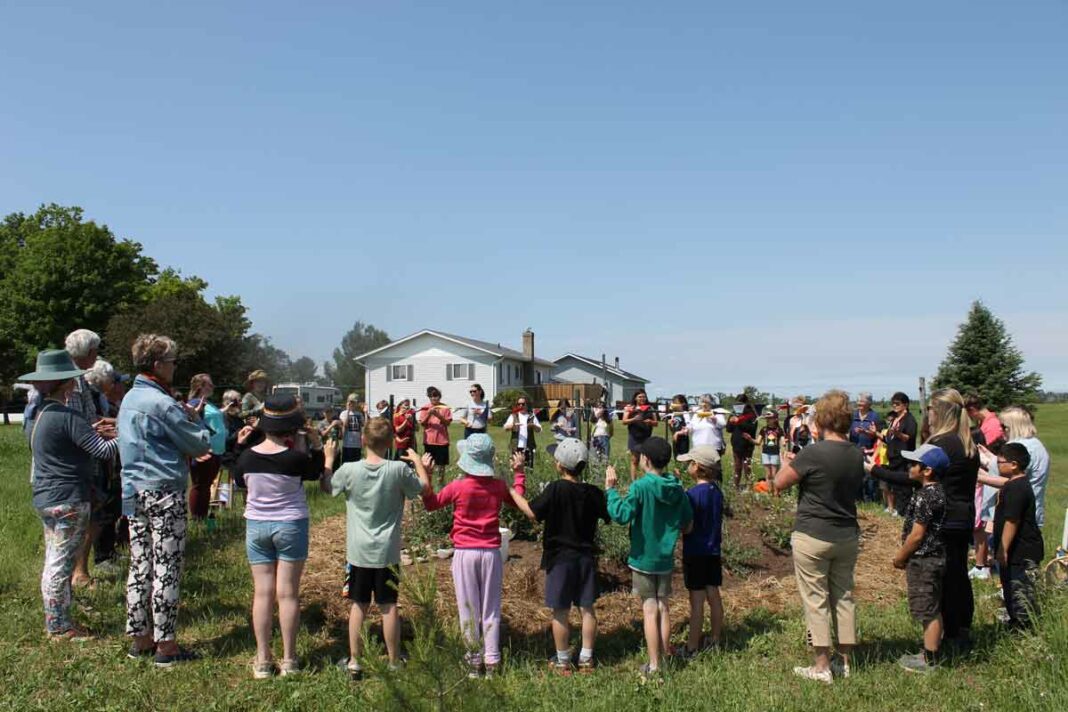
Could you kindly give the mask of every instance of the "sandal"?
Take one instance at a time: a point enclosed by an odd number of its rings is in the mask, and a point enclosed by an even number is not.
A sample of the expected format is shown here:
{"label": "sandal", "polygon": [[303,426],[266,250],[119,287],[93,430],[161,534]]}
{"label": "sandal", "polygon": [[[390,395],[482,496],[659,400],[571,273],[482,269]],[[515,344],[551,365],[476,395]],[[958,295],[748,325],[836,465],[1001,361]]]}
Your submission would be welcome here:
{"label": "sandal", "polygon": [[71,627],[65,631],[58,633],[49,633],[48,637],[50,641],[55,642],[67,641],[72,642],[85,642],[93,639],[94,635],[86,631],[76,627]]}

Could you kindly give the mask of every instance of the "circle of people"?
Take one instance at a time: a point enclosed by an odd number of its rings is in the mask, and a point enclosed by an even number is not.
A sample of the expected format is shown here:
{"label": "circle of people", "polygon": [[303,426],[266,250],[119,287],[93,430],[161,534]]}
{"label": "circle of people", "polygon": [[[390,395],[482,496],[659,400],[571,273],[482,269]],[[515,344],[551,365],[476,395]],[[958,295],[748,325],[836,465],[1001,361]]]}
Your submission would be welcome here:
{"label": "circle of people", "polygon": [[[228,390],[216,408],[210,375],[196,374],[184,402],[172,390],[179,346],[165,335],[141,334],[131,346],[136,377],[123,378],[98,356],[100,336],[82,329],[69,334],[64,349],[42,351],[34,371],[19,377],[34,387],[23,425],[30,446],[33,504],[43,523],[45,548],[41,587],[46,635],[51,641],[83,640],[92,636],[71,619],[71,587],[89,581],[88,552],[95,549],[97,570],[115,568],[119,522],[128,525],[129,561],[126,592],[128,655],[168,667],[200,657],[176,640],[187,522],[210,517],[211,488],[224,464],[245,493],[246,548],[253,581],[252,622],[257,650],[252,674],[258,679],[301,672],[295,646],[300,617],[299,586],[309,547],[309,513],[303,482],[317,479],[322,491],[346,498],[346,595],[351,601],[347,669],[355,679],[363,675],[364,625],[372,601],[379,608],[390,666],[401,663],[398,596],[405,501],[420,498],[428,511],[452,507],[452,573],[469,677],[492,676],[501,666],[502,507],[513,507],[543,526],[545,605],[552,610],[550,668],[562,676],[595,668],[598,523],[629,525],[632,588],[641,605],[647,657],[641,677],[657,677],[669,655],[687,659],[719,646],[723,625],[722,586],[723,459],[729,439],[736,488],[749,473],[758,446],[765,477],[755,488],[773,495],[797,487],[797,509],[790,547],[813,660],[793,673],[824,684],[850,675],[850,657],[857,640],[853,587],[859,544],[857,500],[881,498],[888,511],[903,518],[902,543],[889,565],[905,570],[909,611],[922,627],[921,650],[898,661],[910,672],[926,673],[970,647],[975,607],[971,581],[998,569],[1010,628],[1027,628],[1037,613],[1034,578],[1044,554],[1041,532],[1050,460],[1028,411],[1016,406],[994,413],[978,398],[946,388],[932,393],[920,426],[904,393],[894,393],[886,421],[872,410],[872,396],[831,390],[810,406],[801,396],[784,405],[787,427],[780,427],[777,410],[756,408],[742,395],[730,411],[703,395],[692,412],[680,395],[666,414],[668,439],[652,435],[660,417],[643,390],[620,413],[628,432],[630,484],[623,492],[615,467],[606,465],[604,490],[583,480],[591,461],[607,463],[615,414],[604,403],[593,409],[589,445],[578,439],[576,414],[564,400],[553,417],[554,443],[547,448],[558,477],[528,501],[524,471],[532,465],[541,424],[527,398],[520,398],[502,427],[512,435],[508,473],[499,473],[488,428],[491,409],[477,383],[463,411],[458,478],[444,483],[453,413],[432,386],[425,406],[378,404],[372,418],[352,395],[337,419],[330,413],[315,427],[293,395],[266,395],[267,373],[251,372],[244,395]],[[686,644],[673,648],[668,604],[680,537],[683,580],[691,603]],[[569,613],[577,605],[582,616],[580,646],[572,652]],[[674,457],[697,484],[688,489],[667,468]],[[277,606],[283,655],[276,663],[271,636]],[[413,448],[418,427],[423,431],[423,454]]]}

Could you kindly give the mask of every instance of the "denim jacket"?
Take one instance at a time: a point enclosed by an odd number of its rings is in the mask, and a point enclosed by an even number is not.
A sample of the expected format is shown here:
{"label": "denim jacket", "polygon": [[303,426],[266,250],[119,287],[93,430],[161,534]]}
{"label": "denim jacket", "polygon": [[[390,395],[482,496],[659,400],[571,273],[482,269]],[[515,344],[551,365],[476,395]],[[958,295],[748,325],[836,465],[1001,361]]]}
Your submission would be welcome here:
{"label": "denim jacket", "polygon": [[123,500],[131,499],[134,493],[149,490],[184,492],[188,484],[189,458],[202,455],[210,450],[210,432],[203,423],[190,421],[180,404],[157,384],[139,374],[122,402],[118,416],[118,436],[122,470]]}

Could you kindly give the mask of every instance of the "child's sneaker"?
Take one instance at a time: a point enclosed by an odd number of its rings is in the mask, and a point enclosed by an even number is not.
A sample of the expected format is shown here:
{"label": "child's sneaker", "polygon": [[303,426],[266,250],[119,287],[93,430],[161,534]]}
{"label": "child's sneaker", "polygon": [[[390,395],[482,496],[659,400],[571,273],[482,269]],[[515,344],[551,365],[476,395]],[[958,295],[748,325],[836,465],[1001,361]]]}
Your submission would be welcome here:
{"label": "child's sneaker", "polygon": [[935,664],[928,662],[923,652],[913,655],[905,655],[898,659],[898,664],[907,671],[922,674],[928,674],[938,669]]}
{"label": "child's sneaker", "polygon": [[661,680],[660,671],[658,668],[653,668],[648,662],[647,664],[642,665],[639,672],[641,682],[644,683],[657,682]]}
{"label": "child's sneaker", "polygon": [[490,678],[499,675],[500,671],[500,663],[485,663],[483,667],[484,671],[483,677]]}
{"label": "child's sneaker", "polygon": [[596,664],[594,658],[590,657],[585,659],[580,658],[577,664],[577,669],[580,674],[590,674],[595,670]]}
{"label": "child's sneaker", "polygon": [[253,667],[253,678],[257,680],[268,679],[274,675],[275,671],[275,667],[273,661],[267,661],[263,662],[254,662]]}
{"label": "child's sneaker", "polygon": [[298,659],[283,659],[280,664],[280,674],[282,677],[296,675],[301,672]]}
{"label": "child's sneaker", "polygon": [[346,663],[345,668],[351,680],[358,681],[363,678],[363,670],[360,664],[350,658]]}
{"label": "child's sneaker", "polygon": [[482,677],[482,662],[480,658],[471,656],[468,656],[465,660],[468,670],[467,677],[470,679],[478,679]]}
{"label": "child's sneaker", "polygon": [[794,667],[793,671],[795,675],[807,679],[821,682],[827,684],[833,684],[833,676],[830,669],[820,671],[810,666],[808,667]]}
{"label": "child's sneaker", "polygon": [[977,580],[990,580],[990,572],[989,567],[983,567],[973,566],[969,571],[968,575],[970,579]]}
{"label": "child's sneaker", "polygon": [[572,675],[574,671],[574,666],[569,662],[561,662],[555,656],[548,661],[549,670],[560,676],[568,677]]}

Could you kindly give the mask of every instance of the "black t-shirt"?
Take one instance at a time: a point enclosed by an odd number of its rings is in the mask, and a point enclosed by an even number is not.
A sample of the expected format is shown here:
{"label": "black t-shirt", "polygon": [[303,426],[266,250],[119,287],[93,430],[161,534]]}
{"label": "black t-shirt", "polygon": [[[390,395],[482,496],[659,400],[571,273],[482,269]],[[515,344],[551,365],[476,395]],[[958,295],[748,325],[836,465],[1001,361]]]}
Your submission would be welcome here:
{"label": "black t-shirt", "polygon": [[602,490],[590,484],[559,479],[550,483],[543,492],[529,503],[539,522],[544,522],[543,552],[541,567],[547,571],[560,557],[596,554],[596,532],[598,519],[610,524],[605,494]]}
{"label": "black t-shirt", "polygon": [[1024,476],[1010,480],[999,492],[994,519],[995,554],[1000,551],[1003,530],[1006,519],[1012,519],[1018,523],[1018,529],[1008,553],[1009,564],[1017,566],[1022,565],[1026,560],[1038,564],[1044,556],[1044,546],[1041,531],[1036,522],[1036,504],[1033,490],[1028,478]]}
{"label": "black t-shirt", "polygon": [[942,530],[945,512],[945,495],[941,484],[935,483],[929,486],[922,486],[912,494],[905,514],[902,533],[902,543],[906,540],[916,522],[925,526],[925,534],[918,549],[913,553],[912,557],[945,556],[945,546]]}
{"label": "black t-shirt", "polygon": [[978,453],[968,456],[960,437],[955,433],[947,433],[929,438],[928,443],[942,448],[950,460],[950,466],[940,481],[946,494],[946,512],[944,528],[948,530],[972,529],[975,521],[975,491],[980,463]]}
{"label": "black t-shirt", "polygon": [[862,451],[847,441],[824,440],[806,447],[792,463],[792,467],[800,476],[798,502],[794,530],[826,542],[840,542],[858,538],[859,531],[857,521],[856,494],[865,476]]}
{"label": "black t-shirt", "polygon": [[[909,465],[900,454],[904,451],[910,451],[915,449],[918,430],[918,425],[912,414],[907,411],[899,421],[892,414],[889,418],[887,426],[888,433],[885,440],[886,444],[887,463],[886,467],[891,470],[902,471],[908,471]],[[899,432],[898,436],[891,436],[890,432]]]}
{"label": "black t-shirt", "polygon": [[772,427],[766,426],[760,432],[760,436],[762,440],[762,453],[768,455],[779,455],[780,443],[783,436],[783,432],[781,428],[777,426]]}
{"label": "black t-shirt", "polygon": [[740,419],[745,418],[743,421],[731,423],[729,419],[727,429],[731,434],[731,445],[733,450],[745,450],[752,447],[752,443],[745,438],[743,434],[747,434],[754,438],[756,437],[758,426],[756,419],[755,411],[747,409],[741,416],[733,416]]}

